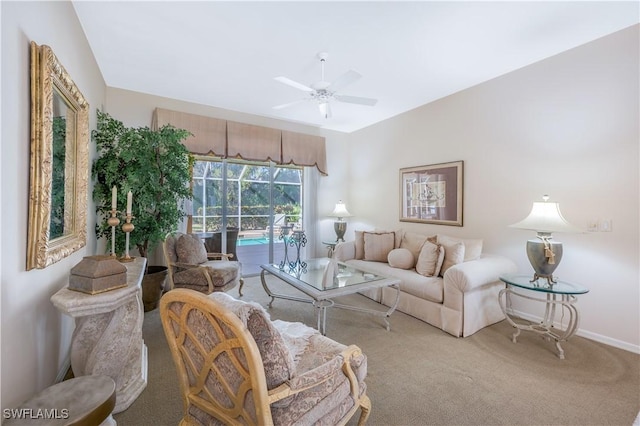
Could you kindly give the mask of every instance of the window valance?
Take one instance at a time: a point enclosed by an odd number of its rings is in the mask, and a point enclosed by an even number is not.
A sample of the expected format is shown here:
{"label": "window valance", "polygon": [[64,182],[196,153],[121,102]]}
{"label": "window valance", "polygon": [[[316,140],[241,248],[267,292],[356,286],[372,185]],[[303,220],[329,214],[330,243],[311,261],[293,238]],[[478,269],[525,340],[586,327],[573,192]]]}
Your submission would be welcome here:
{"label": "window valance", "polygon": [[202,155],[212,155],[222,158],[240,158],[252,161],[266,161],[270,160],[278,164],[292,164],[300,166],[315,166],[323,175],[327,175],[326,166],[325,138],[317,136],[253,125],[192,114],[156,108],[154,112],[152,127],[159,128],[169,123],[177,128],[188,130],[192,135],[184,143],[191,153]]}
{"label": "window valance", "polygon": [[152,126],[156,129],[168,124],[170,124],[177,128],[184,129],[189,131],[193,134],[184,141],[184,145],[194,154],[207,155],[212,155],[224,157],[226,156],[227,131],[226,126],[226,121],[219,119],[192,114],[188,114],[164,109],[157,108],[154,112]]}

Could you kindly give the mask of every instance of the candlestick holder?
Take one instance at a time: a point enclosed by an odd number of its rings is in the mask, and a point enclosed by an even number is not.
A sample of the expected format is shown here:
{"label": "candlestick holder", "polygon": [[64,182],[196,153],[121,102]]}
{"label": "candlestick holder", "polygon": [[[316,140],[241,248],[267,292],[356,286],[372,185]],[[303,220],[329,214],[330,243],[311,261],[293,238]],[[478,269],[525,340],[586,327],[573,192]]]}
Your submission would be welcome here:
{"label": "candlestick holder", "polygon": [[115,208],[110,211],[111,212],[111,216],[107,221],[108,225],[111,226],[111,255],[112,257],[116,257],[115,246],[115,237],[116,227],[119,225],[120,221],[117,217],[118,212]]}
{"label": "candlestick holder", "polygon": [[123,232],[125,232],[126,236],[125,255],[118,260],[121,262],[130,262],[135,259],[129,255],[129,245],[130,233],[134,230],[135,226],[131,223],[133,216],[129,212],[125,217],[125,222],[122,227]]}

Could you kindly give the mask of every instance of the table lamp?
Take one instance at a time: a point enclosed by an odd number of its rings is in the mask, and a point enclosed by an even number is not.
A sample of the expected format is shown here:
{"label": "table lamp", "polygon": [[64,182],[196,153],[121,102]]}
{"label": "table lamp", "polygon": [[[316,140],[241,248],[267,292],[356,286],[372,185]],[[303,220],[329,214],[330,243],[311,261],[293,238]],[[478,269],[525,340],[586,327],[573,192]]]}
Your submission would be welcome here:
{"label": "table lamp", "polygon": [[509,226],[514,228],[537,231],[537,239],[532,239],[527,241],[526,249],[528,258],[535,272],[531,283],[540,278],[546,278],[549,285],[553,285],[556,281],[553,277],[553,273],[559,264],[563,253],[562,243],[555,241],[551,241],[553,232],[582,232],[582,230],[572,225],[562,216],[558,203],[548,202],[548,195],[543,195],[543,202],[534,202],[532,209],[528,216],[523,220]]}
{"label": "table lamp", "polygon": [[347,228],[347,224],[343,218],[352,216],[347,210],[345,204],[340,200],[335,206],[334,211],[328,216],[333,217],[337,217],[337,219],[334,223],[334,229],[336,233],[337,237],[336,242],[341,241],[345,242],[343,238]]}

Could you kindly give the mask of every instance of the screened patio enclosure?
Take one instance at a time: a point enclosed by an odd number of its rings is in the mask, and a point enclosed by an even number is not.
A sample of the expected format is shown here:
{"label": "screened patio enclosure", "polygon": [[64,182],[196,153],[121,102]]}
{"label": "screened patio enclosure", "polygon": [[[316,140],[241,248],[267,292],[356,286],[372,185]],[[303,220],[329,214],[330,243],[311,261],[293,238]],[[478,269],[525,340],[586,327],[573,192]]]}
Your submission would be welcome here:
{"label": "screened patio enclosure", "polygon": [[262,163],[228,160],[213,160],[205,157],[196,159],[193,169],[192,232],[205,234],[221,232],[223,240],[222,247],[226,246],[226,229],[238,229],[238,236],[236,254],[243,267],[243,276],[260,273],[260,265],[266,263],[278,263],[284,259],[284,244],[281,235],[282,230],[301,229],[303,221],[303,171],[300,167],[279,166],[274,163]]}

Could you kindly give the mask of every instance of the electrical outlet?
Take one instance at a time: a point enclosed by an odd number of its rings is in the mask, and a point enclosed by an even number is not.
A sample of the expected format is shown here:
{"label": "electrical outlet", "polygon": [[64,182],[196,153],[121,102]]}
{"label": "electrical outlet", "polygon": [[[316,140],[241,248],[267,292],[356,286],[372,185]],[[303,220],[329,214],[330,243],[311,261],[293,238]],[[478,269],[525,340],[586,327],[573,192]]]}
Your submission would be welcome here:
{"label": "electrical outlet", "polygon": [[599,225],[598,220],[594,220],[596,219],[592,220],[589,220],[587,226],[587,230],[590,232],[598,232]]}
{"label": "electrical outlet", "polygon": [[612,230],[612,220],[610,219],[603,219],[599,221],[599,231],[602,232],[611,232]]}

